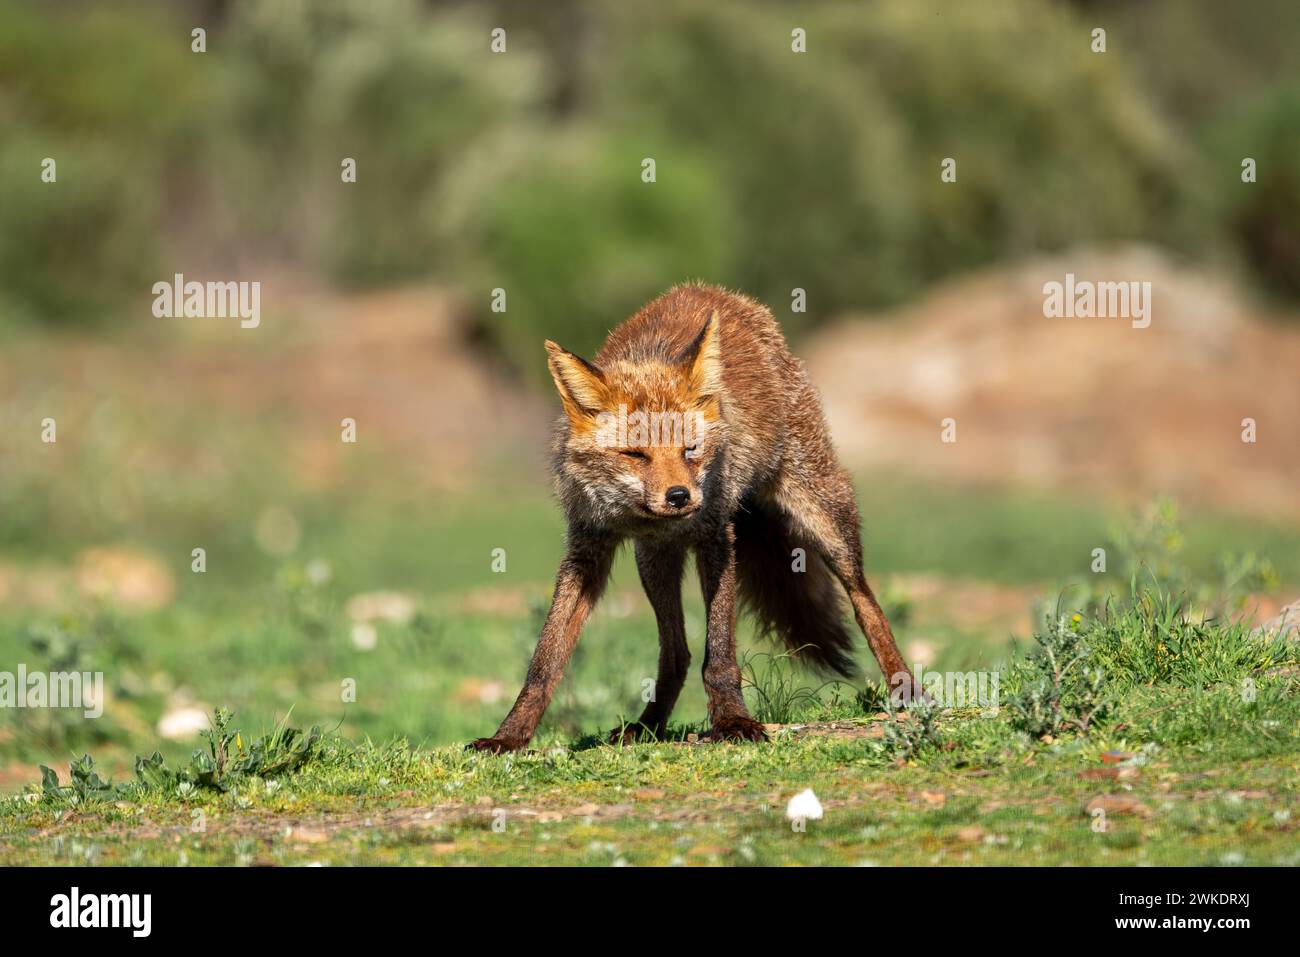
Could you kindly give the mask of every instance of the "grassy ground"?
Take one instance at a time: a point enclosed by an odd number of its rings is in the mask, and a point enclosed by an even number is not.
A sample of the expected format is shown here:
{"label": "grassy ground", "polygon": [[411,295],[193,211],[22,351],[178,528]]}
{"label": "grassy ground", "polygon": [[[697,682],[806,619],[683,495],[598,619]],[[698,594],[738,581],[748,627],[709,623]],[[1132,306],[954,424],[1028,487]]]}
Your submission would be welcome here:
{"label": "grassy ground", "polygon": [[[873,483],[862,488],[871,554],[905,649],[928,645],[929,670],[999,673],[1000,710],[956,706],[934,715],[890,716],[880,691],[866,679],[826,687],[748,642],[751,704],[774,733],[769,745],[716,745],[688,739],[705,730],[702,692],[693,678],[679,708],[678,742],[615,749],[595,737],[635,711],[642,680],[654,673],[655,630],[625,562],[584,640],[531,753],[500,757],[464,753],[462,742],[491,731],[510,703],[535,638],[558,548],[558,519],[541,496],[467,500],[418,511],[296,503],[299,543],[291,555],[267,553],[231,534],[233,560],[190,575],[184,530],[161,527],[146,545],[156,554],[178,551],[176,596],[158,609],[129,613],[99,600],[71,599],[55,611],[10,607],[0,617],[3,660],[106,672],[106,715],[94,722],[61,711],[4,711],[0,740],[13,797],[0,802],[0,863],[556,862],[561,863],[1293,863],[1300,764],[1297,646],[1261,643],[1222,614],[1266,565],[1239,561],[1223,571],[1213,556],[1270,544],[1294,559],[1295,531],[1248,526],[1211,515],[1180,529],[1161,511],[1116,531],[1106,510],[1039,497]],[[933,601],[910,596],[908,572],[1022,585],[1007,596],[1041,595],[1039,638],[957,610],[926,616]],[[228,774],[215,788],[188,759],[200,737],[162,740],[155,725],[180,702],[235,708],[242,733],[226,745]],[[357,643],[350,597],[381,587],[411,596],[409,616],[373,622],[373,647]],[[290,710],[292,724],[327,728],[295,772],[279,773],[277,759],[293,751],[272,735]],[[814,789],[826,812],[797,831],[786,818],[786,802],[806,787]],[[132,759],[157,749],[166,769],[137,784]],[[1122,580],[1140,554],[1150,581],[1132,597]],[[97,770],[70,784],[68,762],[92,752]],[[688,631],[698,654],[701,624],[697,598],[688,607]],[[1109,548],[1111,573],[1089,572],[1094,547]],[[1078,665],[1057,683],[1043,651]],[[54,766],[60,780],[41,793],[35,764]],[[508,549],[505,574],[489,569],[494,546]],[[1095,689],[1073,677],[1094,671],[1105,679]],[[356,701],[343,702],[340,685],[355,680]]]}
{"label": "grassy ground", "polygon": [[[287,778],[231,778],[228,792],[136,787],[82,800],[52,795],[10,799],[4,806],[0,862],[130,864],[446,863],[573,864],[1300,864],[1295,842],[1300,767],[1295,677],[1263,678],[1255,704],[1240,706],[1235,690],[1156,692],[1121,706],[1136,719],[1088,736],[1035,741],[1018,736],[1006,708],[997,718],[958,709],[929,729],[934,740],[907,758],[888,725],[920,726],[913,718],[822,718],[815,726],[773,727],[768,745],[673,743],[617,748],[587,742],[501,758],[467,753],[456,747],[428,750],[327,741],[300,773]],[[812,787],[825,814],[797,829],[785,816],[790,796]]]}
{"label": "grassy ground", "polygon": [[[1159,757],[1124,780],[1097,780],[1099,746],[1045,750],[996,767],[880,766],[857,739],[794,738],[763,746],[654,746],[536,754],[505,760],[463,756],[456,748],[421,752],[379,749],[335,753],[274,791],[252,784],[220,797],[147,796],[79,810],[38,806],[6,811],[0,862],[51,864],[293,864],[297,863],[686,864],[1300,864],[1295,836],[1300,769],[1294,755],[1230,761],[1194,754]],[[825,807],[824,817],[796,831],[784,814],[790,796],[811,786]],[[1104,829],[1085,807],[1107,794]]]}

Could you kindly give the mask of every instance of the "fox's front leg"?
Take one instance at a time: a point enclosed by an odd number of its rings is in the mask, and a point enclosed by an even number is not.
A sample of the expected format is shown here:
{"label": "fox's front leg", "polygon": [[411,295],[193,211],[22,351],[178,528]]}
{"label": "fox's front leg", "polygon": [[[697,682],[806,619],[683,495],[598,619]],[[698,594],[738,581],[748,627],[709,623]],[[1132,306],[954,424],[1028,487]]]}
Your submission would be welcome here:
{"label": "fox's front leg", "polygon": [[636,723],[615,729],[607,736],[610,743],[631,743],[647,737],[662,738],[667,730],[668,722],[688,673],[690,655],[687,643],[681,597],[681,587],[686,555],[685,547],[677,544],[658,545],[643,540],[637,542],[635,552],[637,568],[644,589],[656,616],[660,646],[658,673],[653,695]]}
{"label": "fox's front leg", "polygon": [[741,674],[736,657],[735,640],[736,563],[734,530],[729,521],[717,535],[698,546],[697,558],[707,617],[703,678],[707,694],[712,738],[726,740],[768,740],[763,727],[748,712],[742,695]]}
{"label": "fox's front leg", "polygon": [[546,709],[588,617],[608,579],[617,539],[581,537],[571,531],[568,550],[557,574],[554,597],[528,670],[524,684],[513,707],[493,737],[477,739],[469,746],[475,749],[496,752],[518,750],[530,740]]}

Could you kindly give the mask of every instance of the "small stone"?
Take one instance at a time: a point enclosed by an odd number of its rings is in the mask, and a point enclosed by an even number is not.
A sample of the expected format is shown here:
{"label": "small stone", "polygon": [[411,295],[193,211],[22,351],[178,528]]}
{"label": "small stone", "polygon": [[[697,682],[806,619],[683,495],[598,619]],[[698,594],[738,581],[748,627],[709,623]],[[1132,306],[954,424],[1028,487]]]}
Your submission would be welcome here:
{"label": "small stone", "polygon": [[688,856],[695,857],[720,857],[728,853],[729,849],[725,847],[710,845],[701,845],[693,848],[688,852]]}
{"label": "small stone", "polygon": [[329,839],[328,833],[321,829],[298,826],[291,829],[288,835],[288,839],[296,843],[313,844],[326,843]]}
{"label": "small stone", "polygon": [[792,797],[787,805],[786,816],[790,821],[807,820],[821,820],[824,812],[822,805],[812,789],[808,788]]}
{"label": "small stone", "polygon": [[1139,800],[1133,797],[1125,795],[1108,795],[1096,796],[1085,805],[1085,812],[1090,816],[1099,810],[1109,815],[1132,815],[1144,818],[1150,817],[1154,812]]}
{"label": "small stone", "polygon": [[1118,779],[1120,775],[1120,769],[1111,767],[1105,768],[1093,768],[1084,770],[1079,773],[1080,777],[1086,779]]}

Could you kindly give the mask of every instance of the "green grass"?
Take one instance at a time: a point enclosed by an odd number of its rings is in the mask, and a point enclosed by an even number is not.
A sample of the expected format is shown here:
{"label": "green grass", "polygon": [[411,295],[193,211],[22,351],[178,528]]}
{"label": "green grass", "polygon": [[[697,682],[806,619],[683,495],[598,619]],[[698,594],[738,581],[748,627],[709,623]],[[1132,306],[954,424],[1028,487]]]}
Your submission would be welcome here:
{"label": "green grass", "polygon": [[[110,787],[82,760],[73,770],[78,787],[58,781],[0,803],[0,863],[173,863],[810,864],[1300,864],[1293,835],[1300,818],[1300,646],[1248,636],[1240,626],[1195,618],[1156,586],[1086,611],[1047,619],[1033,652],[1010,660],[997,709],[939,701],[930,715],[863,714],[863,701],[796,688],[779,657],[749,669],[756,707],[777,705],[796,725],[760,745],[699,744],[679,725],[673,743],[615,747],[547,732],[530,752],[494,757],[453,747],[414,748],[402,740],[382,745],[331,734],[304,753],[282,724],[261,741],[244,741],[224,714],[209,738],[208,752],[226,774],[179,776],[147,773]],[[1038,680],[1060,672],[1066,660],[1097,670],[1103,706],[1089,723],[1028,728],[1024,718]],[[811,786],[827,809],[824,818],[795,829],[783,814],[790,796]],[[1059,683],[1062,715],[1079,706],[1086,691],[1068,679]],[[202,752],[195,758],[201,770],[214,767]]]}
{"label": "green grass", "polygon": [[[658,745],[547,752],[503,758],[466,754],[455,747],[415,752],[403,746],[336,746],[320,761],[274,789],[256,780],[221,796],[147,794],[97,807],[61,808],[14,799],[1,809],[0,863],[240,863],[737,864],[1229,864],[1299,864],[1294,836],[1299,779],[1293,731],[1289,751],[1250,757],[1157,752],[1129,781],[1097,781],[1080,773],[1104,767],[1097,756],[1124,737],[993,754],[960,748],[933,762],[895,766],[857,740],[778,740],[768,745]],[[828,810],[797,833],[783,815],[787,799],[811,786]],[[1139,802],[1142,812],[1109,814],[1104,831],[1084,808],[1094,797],[1118,792]]]}

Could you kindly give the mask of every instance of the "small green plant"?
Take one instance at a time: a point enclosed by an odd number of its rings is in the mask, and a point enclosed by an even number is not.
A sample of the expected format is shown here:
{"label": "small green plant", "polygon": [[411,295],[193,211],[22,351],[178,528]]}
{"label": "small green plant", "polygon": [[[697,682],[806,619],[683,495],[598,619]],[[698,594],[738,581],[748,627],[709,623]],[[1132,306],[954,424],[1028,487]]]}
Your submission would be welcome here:
{"label": "small green plant", "polygon": [[1131,579],[1139,575],[1148,575],[1164,586],[1175,589],[1185,589],[1191,580],[1191,574],[1181,558],[1186,541],[1177,504],[1169,498],[1159,497],[1129,517],[1127,522],[1113,527],[1110,534],[1113,549],[1118,553],[1122,561],[1121,574]]}
{"label": "small green plant", "polygon": [[1221,589],[1224,607],[1238,612],[1243,609],[1252,593],[1276,590],[1280,584],[1280,576],[1272,561],[1266,558],[1262,558],[1253,552],[1229,552],[1222,555],[1219,562],[1222,579]]}
{"label": "small green plant", "polygon": [[[840,685],[836,680],[826,681],[814,688],[799,683],[790,661],[795,652],[778,653],[759,652],[745,655],[741,659],[742,686],[752,690],[752,714],[760,723],[788,723],[795,720],[811,707],[821,704],[820,694],[825,688]],[[764,664],[761,669],[754,664],[759,659],[764,659]]]}
{"label": "small green plant", "polygon": [[70,780],[68,785],[61,786],[56,772],[47,766],[41,765],[42,783],[42,793],[47,800],[59,803],[86,804],[115,797],[119,789],[100,778],[94,766],[93,758],[87,753],[69,763]]}
{"label": "small green plant", "polygon": [[[95,720],[86,720],[82,709],[62,707],[0,709],[0,729],[11,724],[15,733],[7,735],[0,731],[0,740],[8,739],[19,757],[24,759],[50,753],[75,754],[124,737],[113,713],[102,714]],[[25,628],[26,650],[24,658],[29,672],[43,672],[49,674],[92,673],[101,669],[100,662],[124,651],[119,647],[105,647],[109,626],[98,620],[83,621],[70,616],[55,622],[37,622]]]}
{"label": "small green plant", "polygon": [[1132,516],[1127,524],[1112,528],[1110,535],[1111,546],[1119,556],[1121,580],[1150,582],[1152,588],[1186,596],[1192,603],[1220,612],[1242,610],[1252,594],[1278,588],[1281,578],[1273,562],[1249,549],[1225,552],[1218,557],[1219,577],[1205,576],[1198,578],[1184,557],[1187,539],[1177,504],[1170,499],[1161,497],[1148,504]]}
{"label": "small green plant", "polygon": [[855,694],[854,701],[860,712],[868,715],[886,711],[890,706],[888,686],[881,680],[874,682],[869,682]]}
{"label": "small green plant", "polygon": [[911,702],[903,714],[898,714],[892,700],[886,697],[888,719],[885,723],[881,744],[886,753],[898,760],[911,760],[923,754],[939,750],[944,744],[938,728],[938,718],[941,708],[932,701],[922,698]]}
{"label": "small green plant", "polygon": [[1018,676],[1018,690],[1011,695],[1008,704],[1012,725],[1036,738],[1070,729],[1086,734],[1109,705],[1105,695],[1105,671],[1096,661],[1086,639],[1086,624],[1081,615],[1077,613],[1070,616],[1060,615],[1048,619],[1047,627],[1035,634],[1036,647],[1022,664]]}
{"label": "small green plant", "polygon": [[319,755],[324,732],[315,725],[304,735],[301,729],[287,727],[288,715],[268,734],[258,738],[245,747],[240,730],[231,727],[233,713],[224,707],[214,711],[212,728],[201,733],[208,741],[207,749],[196,749],[185,767],[170,768],[159,751],[155,751],[147,757],[137,756],[134,762],[136,782],[114,785],[98,777],[92,758],[87,753],[70,763],[70,784],[61,785],[56,771],[42,765],[42,792],[45,799],[52,802],[79,804],[128,795],[136,788],[186,794],[200,788],[224,792],[240,780],[252,777],[271,778],[296,771]]}
{"label": "small green plant", "polygon": [[135,766],[136,777],[146,786],[170,789],[186,784],[226,792],[237,779],[249,777],[269,778],[295,771],[317,755],[323,735],[320,726],[314,726],[304,735],[301,729],[287,727],[288,714],[270,734],[260,737],[245,747],[240,730],[231,728],[233,713],[225,708],[218,708],[214,714],[212,728],[201,733],[208,741],[208,750],[195,749],[187,766],[174,769],[169,767],[158,751],[147,757],[137,756]]}

